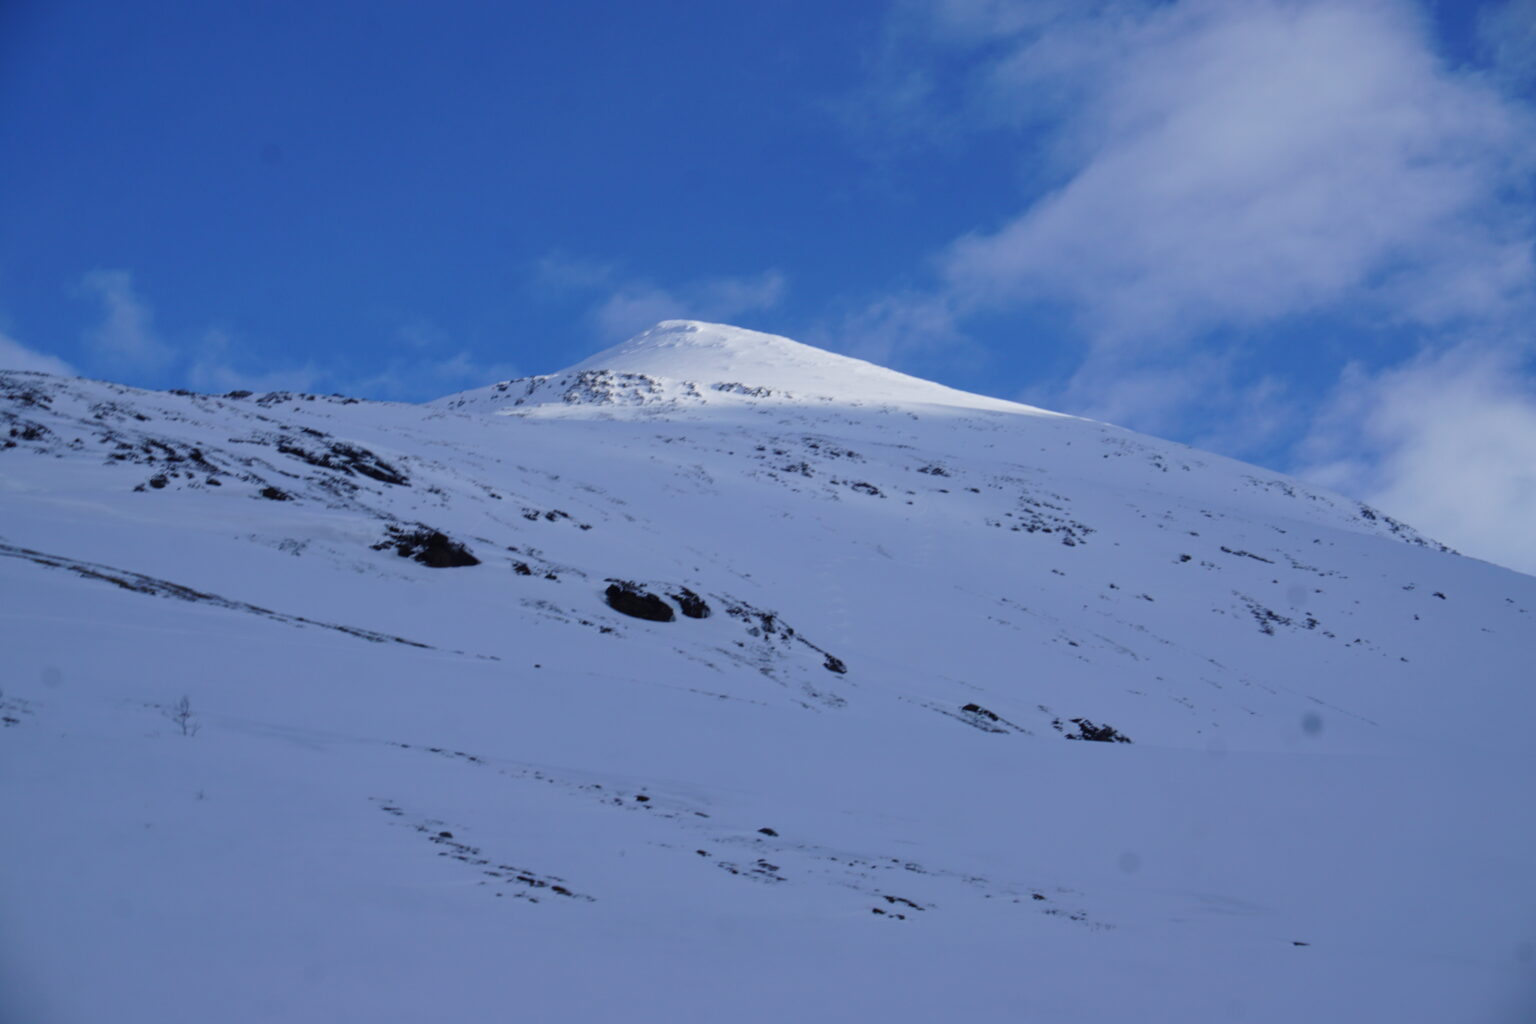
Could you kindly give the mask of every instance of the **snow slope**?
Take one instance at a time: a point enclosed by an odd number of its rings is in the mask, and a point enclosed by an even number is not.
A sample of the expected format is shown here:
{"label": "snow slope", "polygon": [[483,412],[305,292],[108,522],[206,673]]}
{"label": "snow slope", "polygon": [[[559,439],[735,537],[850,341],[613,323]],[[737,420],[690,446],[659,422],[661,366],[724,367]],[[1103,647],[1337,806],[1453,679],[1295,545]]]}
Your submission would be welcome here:
{"label": "snow slope", "polygon": [[[0,865],[0,1020],[849,1020],[1524,1020],[1536,1005],[1536,889],[1530,867],[1535,579],[1455,555],[1376,511],[1263,470],[1097,423],[955,391],[778,337],[672,320],[572,368],[413,406],[323,396],[161,393],[25,373],[0,373],[0,616],[9,666],[0,687]],[[634,618],[612,606],[618,604],[670,611],[669,622]],[[187,696],[187,733],[169,714]]]}
{"label": "snow slope", "polygon": [[557,398],[570,404],[623,402],[627,404],[720,404],[735,396],[762,401],[881,406],[896,403],[944,406],[967,411],[987,410],[1052,416],[1043,410],[960,391],[776,336],[724,325],[674,320],[663,322],[625,342],[555,374],[502,383],[442,400],[439,404],[456,409],[495,410],[506,404],[545,403]]}

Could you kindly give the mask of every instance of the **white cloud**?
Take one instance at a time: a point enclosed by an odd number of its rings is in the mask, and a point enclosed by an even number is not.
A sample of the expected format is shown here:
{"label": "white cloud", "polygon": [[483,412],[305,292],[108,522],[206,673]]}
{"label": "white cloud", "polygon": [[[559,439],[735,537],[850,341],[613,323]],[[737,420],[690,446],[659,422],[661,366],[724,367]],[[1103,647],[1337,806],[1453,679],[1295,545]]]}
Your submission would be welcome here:
{"label": "white cloud", "polygon": [[[1120,406],[1122,394],[1211,343],[1213,331],[1254,346],[1303,317],[1340,316],[1356,326],[1424,331],[1511,321],[1536,309],[1536,274],[1528,183],[1536,167],[1536,116],[1528,104],[1476,71],[1451,68],[1436,55],[1426,16],[1408,0],[1081,0],[906,0],[887,25],[878,77],[887,65],[958,76],[963,87],[935,85],[892,117],[922,125],[944,116],[990,130],[1011,124],[1033,179],[1057,184],[1028,196],[997,226],[959,237],[939,254],[940,279],[923,294],[877,298],[854,323],[877,324],[893,309],[945,310],[925,336],[921,317],[905,317],[892,333],[891,351],[955,342],[970,321],[1025,311],[1066,323],[1086,362],[1060,397],[1078,408]],[[1183,388],[1145,389],[1136,426],[1177,421]],[[1534,6],[1536,0],[1509,0],[1499,17]],[[1122,392],[1094,394],[1096,384]],[[1112,368],[1134,379],[1117,383]]]}
{"label": "white cloud", "polygon": [[130,274],[125,270],[99,269],[85,275],[78,285],[81,293],[98,299],[103,306],[103,316],[98,324],[86,332],[86,341],[96,356],[108,367],[117,370],[154,370],[164,367],[174,359],[175,352],[157,336],[152,324],[152,310],[135,292]]}
{"label": "white cloud", "polygon": [[1357,368],[1346,373],[1331,411],[1310,439],[1310,452],[1316,460],[1303,474],[1320,483],[1359,496],[1463,553],[1536,574],[1536,390],[1509,355],[1493,351],[1460,348],[1373,376]]}
{"label": "white cloud", "polygon": [[31,371],[66,376],[76,376],[76,370],[62,359],[30,349],[4,333],[0,333],[0,369]]}
{"label": "white cloud", "polygon": [[1434,57],[1421,20],[1408,5],[1387,0],[1264,0],[1236,4],[1206,0],[1112,9],[1098,17],[1057,22],[1013,42],[987,72],[988,88],[1019,103],[1068,87],[1074,103],[1056,141],[1078,157],[1066,182],[993,231],[957,240],[944,261],[948,287],[974,307],[1037,301],[1064,303],[1075,310],[1094,343],[1179,345],[1209,327],[1249,326],[1346,303],[1372,302],[1377,313],[1433,321],[1504,314],[1529,295],[1532,272],[1524,218],[1512,218],[1503,191],[1536,166],[1529,115],[1479,79],[1450,72]]}

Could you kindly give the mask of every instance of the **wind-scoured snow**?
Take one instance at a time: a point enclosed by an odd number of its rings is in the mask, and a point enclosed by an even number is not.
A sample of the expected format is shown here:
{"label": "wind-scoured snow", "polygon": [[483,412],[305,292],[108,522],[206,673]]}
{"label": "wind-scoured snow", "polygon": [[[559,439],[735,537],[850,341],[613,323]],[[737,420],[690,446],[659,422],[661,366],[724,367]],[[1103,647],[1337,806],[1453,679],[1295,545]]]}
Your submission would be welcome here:
{"label": "wind-scoured snow", "polygon": [[1453,554],[1376,510],[1266,471],[1106,425],[956,391],[767,334],[671,320],[571,368],[414,406],[285,393],[174,394],[28,373],[0,373],[0,614],[9,669],[0,685],[0,908],[0,1019],[40,1020],[1163,1020],[1519,1020],[1536,1005],[1536,886],[1531,881],[1536,579]]}

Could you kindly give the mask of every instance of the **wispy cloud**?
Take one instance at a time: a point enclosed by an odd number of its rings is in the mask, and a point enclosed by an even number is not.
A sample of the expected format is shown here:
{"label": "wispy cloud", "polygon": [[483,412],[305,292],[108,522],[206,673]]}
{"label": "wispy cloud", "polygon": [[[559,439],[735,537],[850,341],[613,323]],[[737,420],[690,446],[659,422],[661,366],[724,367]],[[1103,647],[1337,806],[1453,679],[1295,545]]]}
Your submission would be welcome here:
{"label": "wispy cloud", "polygon": [[1479,40],[1494,71],[1517,88],[1527,87],[1536,82],[1536,0],[1506,0],[1505,3],[1490,3],[1480,11],[1477,25]]}
{"label": "wispy cloud", "polygon": [[82,276],[75,292],[100,304],[100,318],[83,333],[93,373],[162,386],[172,381],[200,391],[223,392],[239,389],[256,391],[313,389],[326,375],[315,364],[276,366],[254,353],[229,330],[213,326],[171,342],[157,329],[152,304],[136,288],[132,274],[124,269],[96,269]]}
{"label": "wispy cloud", "polygon": [[643,277],[628,275],[615,265],[549,255],[536,266],[535,279],[539,287],[581,297],[587,304],[586,317],[595,334],[604,343],[618,343],[665,319],[687,319],[725,321],[778,307],[785,293],[788,281],[781,272],[771,269],[752,275],[708,277],[665,286]]}
{"label": "wispy cloud", "polygon": [[332,385],[345,393],[379,399],[409,401],[431,399],[518,376],[520,371],[516,364],[503,360],[487,360],[460,344],[449,330],[424,318],[416,317],[400,323],[378,351],[376,364],[366,372],[347,372],[331,375]]}
{"label": "wispy cloud", "polygon": [[[363,369],[310,359],[300,362],[278,360],[235,330],[217,325],[179,334],[173,344],[156,330],[151,303],[137,291],[129,271],[103,268],[83,276],[77,292],[101,303],[101,318],[85,332],[91,372],[161,386],[173,383],[203,392],[254,391],[337,391],[361,397],[410,401],[425,400],[515,375],[511,364],[480,359],[438,326],[420,318],[403,320],[390,335],[380,338]],[[47,360],[0,334],[0,361]],[[57,360],[58,369],[50,372],[73,372]]]}
{"label": "wispy cloud", "polygon": [[5,333],[0,333],[0,369],[20,370],[46,373],[64,376],[73,376],[77,373],[70,364],[59,358],[28,348]]}
{"label": "wispy cloud", "polygon": [[942,294],[912,290],[879,297],[855,309],[830,324],[808,331],[806,341],[878,363],[887,364],[942,350],[951,361],[958,352],[969,350],[972,344],[960,329],[953,303]]}
{"label": "wispy cloud", "polygon": [[427,400],[519,376],[520,370],[512,363],[481,360],[469,350],[434,350],[390,357],[377,372],[340,378],[336,386],[345,393],[386,400],[409,401]]}
{"label": "wispy cloud", "polygon": [[[1137,429],[1164,436],[1179,436],[1197,447],[1228,453],[1264,450],[1274,437],[1294,427],[1298,409],[1294,389],[1276,374],[1245,375],[1233,351],[1214,348],[1187,352],[1157,360],[1109,351],[1083,361],[1067,381],[1046,383],[1019,396],[1021,400],[1116,424],[1134,424]],[[1189,409],[1199,408],[1199,418],[1189,417]]]}
{"label": "wispy cloud", "polygon": [[195,390],[216,393],[238,390],[261,391],[314,391],[325,376],[312,362],[301,366],[278,367],[260,366],[261,361],[236,341],[228,331],[215,328],[204,332],[187,359],[183,375],[187,386]]}
{"label": "wispy cloud", "polygon": [[154,371],[164,368],[175,359],[175,351],[159,337],[154,328],[152,309],[135,291],[131,275],[127,271],[118,269],[98,269],[85,274],[78,284],[79,293],[101,303],[101,319],[85,333],[85,340],[94,357],[111,371]]}

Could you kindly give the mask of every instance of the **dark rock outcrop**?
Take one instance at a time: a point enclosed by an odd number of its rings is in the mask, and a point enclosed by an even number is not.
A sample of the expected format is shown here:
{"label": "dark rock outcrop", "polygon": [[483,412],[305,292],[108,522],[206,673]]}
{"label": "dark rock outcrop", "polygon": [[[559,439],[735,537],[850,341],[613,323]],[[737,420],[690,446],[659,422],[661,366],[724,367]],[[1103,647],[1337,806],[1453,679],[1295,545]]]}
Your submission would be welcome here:
{"label": "dark rock outcrop", "polygon": [[681,610],[683,615],[689,618],[702,619],[709,617],[711,613],[709,606],[699,595],[687,588],[680,588],[669,595]]}
{"label": "dark rock outcrop", "polygon": [[409,557],[424,565],[434,568],[465,567],[480,564],[480,560],[472,554],[466,546],[429,527],[418,525],[414,530],[396,526],[389,527],[389,537],[373,546],[373,550],[384,550],[392,546],[400,557]]}
{"label": "dark rock outcrop", "polygon": [[1131,739],[1111,726],[1097,724],[1087,718],[1071,718],[1070,723],[1076,726],[1079,731],[1075,734],[1068,732],[1060,719],[1053,720],[1052,726],[1064,733],[1067,739],[1103,742],[1132,743]]}
{"label": "dark rock outcrop", "polygon": [[673,621],[675,614],[671,605],[664,599],[648,592],[637,583],[621,580],[611,580],[605,591],[605,598],[610,607],[623,614],[648,621],[665,622]]}
{"label": "dark rock outcrop", "polygon": [[347,475],[358,474],[394,486],[409,486],[409,481],[405,474],[366,448],[336,440],[319,431],[305,430],[312,438],[305,440],[292,437],[280,437],[275,444],[277,451],[315,467],[338,471]]}

